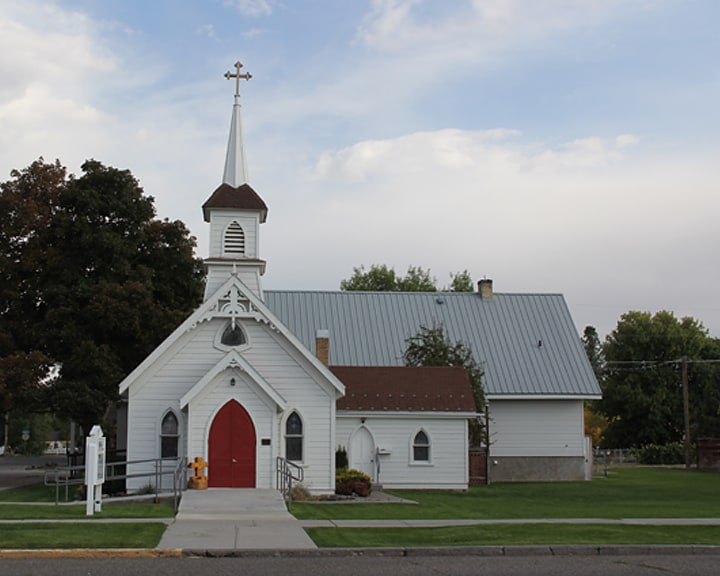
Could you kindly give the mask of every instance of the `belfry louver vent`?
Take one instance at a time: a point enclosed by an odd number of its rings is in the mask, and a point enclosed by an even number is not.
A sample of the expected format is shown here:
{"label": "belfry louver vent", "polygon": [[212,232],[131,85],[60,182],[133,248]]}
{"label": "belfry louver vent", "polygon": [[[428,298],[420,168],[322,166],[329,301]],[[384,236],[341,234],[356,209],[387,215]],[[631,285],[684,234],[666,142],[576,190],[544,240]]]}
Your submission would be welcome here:
{"label": "belfry louver vent", "polygon": [[224,242],[224,252],[228,254],[239,255],[245,255],[245,235],[241,226],[236,222],[232,222],[228,227],[225,233]]}

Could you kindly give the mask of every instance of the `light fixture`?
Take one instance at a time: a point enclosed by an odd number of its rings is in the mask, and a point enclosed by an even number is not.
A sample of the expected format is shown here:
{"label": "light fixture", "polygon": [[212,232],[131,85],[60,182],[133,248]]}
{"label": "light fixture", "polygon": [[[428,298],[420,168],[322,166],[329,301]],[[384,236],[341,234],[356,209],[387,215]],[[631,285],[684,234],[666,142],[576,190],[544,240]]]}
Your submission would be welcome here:
{"label": "light fixture", "polygon": [[234,377],[233,376],[230,380],[230,386],[232,386],[234,387],[236,383],[236,381]]}

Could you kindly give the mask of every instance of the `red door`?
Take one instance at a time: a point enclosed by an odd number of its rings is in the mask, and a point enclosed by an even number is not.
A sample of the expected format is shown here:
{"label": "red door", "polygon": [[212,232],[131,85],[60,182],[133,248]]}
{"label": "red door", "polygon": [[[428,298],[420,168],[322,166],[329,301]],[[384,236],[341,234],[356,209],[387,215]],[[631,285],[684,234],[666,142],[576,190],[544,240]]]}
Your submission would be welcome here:
{"label": "red door", "polygon": [[247,412],[238,402],[231,400],[222,407],[215,417],[211,426],[209,441],[208,483],[210,487],[223,487],[254,488],[256,475],[256,436],[254,426]]}

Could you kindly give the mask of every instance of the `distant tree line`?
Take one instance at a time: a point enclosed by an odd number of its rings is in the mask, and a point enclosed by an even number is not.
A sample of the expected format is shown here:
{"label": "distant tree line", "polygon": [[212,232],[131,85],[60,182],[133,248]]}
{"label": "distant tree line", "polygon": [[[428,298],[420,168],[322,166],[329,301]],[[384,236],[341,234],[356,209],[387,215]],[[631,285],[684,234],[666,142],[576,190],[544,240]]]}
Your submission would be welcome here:
{"label": "distant tree line", "polygon": [[601,428],[601,445],[607,447],[637,448],[683,442],[685,435],[682,376],[682,363],[686,362],[688,381],[691,442],[701,437],[720,437],[720,339],[710,337],[700,321],[690,317],[676,318],[671,312],[661,311],[654,314],[638,311],[631,311],[622,315],[615,328],[602,343],[594,327],[587,326],[582,337],[586,353],[601,386],[603,397],[589,407],[586,420]]}

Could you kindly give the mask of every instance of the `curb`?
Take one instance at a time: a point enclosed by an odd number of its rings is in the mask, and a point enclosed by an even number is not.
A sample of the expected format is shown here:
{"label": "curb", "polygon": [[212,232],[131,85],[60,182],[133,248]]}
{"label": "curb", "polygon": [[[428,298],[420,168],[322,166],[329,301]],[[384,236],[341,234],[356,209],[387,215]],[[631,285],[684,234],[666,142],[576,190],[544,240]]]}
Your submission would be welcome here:
{"label": "curb", "polygon": [[181,554],[186,557],[317,557],[398,557],[453,556],[473,556],[486,557],[519,556],[622,556],[667,555],[720,555],[720,546],[710,545],[582,545],[494,546],[433,547],[344,548],[294,549],[184,549]]}
{"label": "curb", "polygon": [[25,549],[11,550],[8,549],[4,550],[0,550],[0,559],[34,559],[75,558],[79,559],[86,558],[155,558],[180,557],[184,554],[182,550],[160,549]]}
{"label": "curb", "polygon": [[659,555],[685,555],[720,556],[720,546],[714,545],[547,545],[538,546],[522,545],[518,546],[417,547],[357,548],[293,549],[50,549],[28,550],[0,550],[0,559],[87,558],[169,558],[174,557],[205,558],[280,557],[292,558],[347,557],[388,557],[467,556],[488,557],[555,556],[636,556]]}

